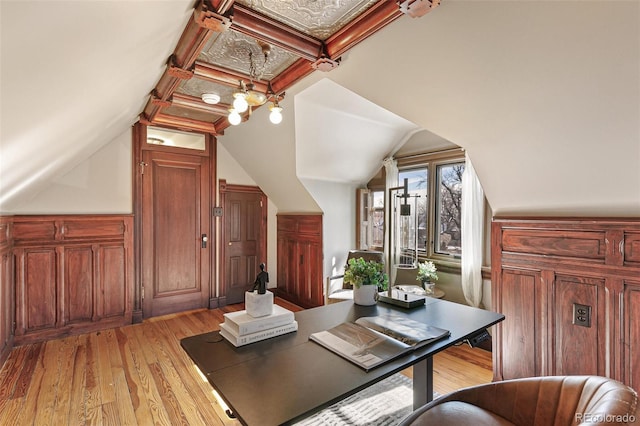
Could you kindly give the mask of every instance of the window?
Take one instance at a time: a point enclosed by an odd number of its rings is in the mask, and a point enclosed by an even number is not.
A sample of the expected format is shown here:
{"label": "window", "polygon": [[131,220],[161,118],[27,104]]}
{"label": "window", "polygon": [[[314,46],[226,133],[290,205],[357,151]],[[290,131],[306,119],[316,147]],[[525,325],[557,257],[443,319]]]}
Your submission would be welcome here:
{"label": "window", "polygon": [[358,189],[357,192],[358,201],[357,206],[357,216],[356,220],[359,224],[359,228],[356,233],[357,249],[362,250],[377,250],[382,251],[384,243],[385,196],[384,190],[378,190]]}
{"label": "window", "polygon": [[434,253],[457,256],[461,256],[461,210],[462,188],[462,175],[465,165],[464,163],[449,164],[436,166],[437,170],[437,194],[436,213],[435,217],[436,221],[434,231],[437,236],[434,246]]}
{"label": "window", "polygon": [[452,155],[422,155],[409,161],[398,158],[398,165],[399,169],[398,178],[399,185],[403,185],[404,179],[408,179],[408,189],[416,209],[416,217],[411,226],[410,235],[417,242],[410,247],[417,246],[418,256],[453,260],[461,257],[461,216],[462,176],[465,166],[463,154],[458,150]]}
{"label": "window", "polygon": [[384,242],[384,191],[371,191],[371,197],[372,201],[371,216],[371,246],[377,248],[382,249]]}

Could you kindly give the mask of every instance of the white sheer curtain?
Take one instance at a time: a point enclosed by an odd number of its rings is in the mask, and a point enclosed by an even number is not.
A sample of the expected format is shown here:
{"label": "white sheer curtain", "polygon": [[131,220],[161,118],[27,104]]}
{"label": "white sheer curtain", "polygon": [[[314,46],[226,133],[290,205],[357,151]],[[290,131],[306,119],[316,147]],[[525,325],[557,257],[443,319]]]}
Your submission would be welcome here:
{"label": "white sheer curtain", "polygon": [[383,165],[385,169],[386,178],[385,185],[385,197],[384,202],[385,206],[384,229],[384,255],[390,280],[390,286],[394,283],[395,278],[393,265],[396,263],[394,259],[390,259],[391,247],[390,241],[391,211],[392,205],[389,200],[389,188],[393,188],[397,186],[398,180],[398,172],[397,161],[391,157],[383,159]]}
{"label": "white sheer curtain", "polygon": [[466,300],[471,306],[478,307],[482,300],[482,282],[481,269],[483,260],[484,234],[484,193],[475,171],[467,153],[462,181],[463,188],[461,213],[462,217],[462,231],[461,240],[462,250],[461,267],[462,289]]}

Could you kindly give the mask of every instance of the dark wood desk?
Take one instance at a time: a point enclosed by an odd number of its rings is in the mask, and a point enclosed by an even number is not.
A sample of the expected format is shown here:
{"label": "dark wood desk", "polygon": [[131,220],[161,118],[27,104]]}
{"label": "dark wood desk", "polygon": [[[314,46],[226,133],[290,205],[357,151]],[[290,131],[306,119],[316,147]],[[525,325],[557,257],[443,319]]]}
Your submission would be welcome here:
{"label": "dark wood desk", "polygon": [[[274,425],[291,423],[308,416],[410,366],[414,366],[414,408],[431,400],[433,393],[432,370],[432,356],[445,349],[504,319],[503,315],[433,298],[428,298],[424,306],[408,310],[381,303],[368,307],[354,305],[350,300],[294,313],[300,327],[297,332],[237,348],[222,338],[216,331],[182,339],[181,345],[241,422],[250,425]],[[327,329],[346,321],[353,321],[359,317],[393,312],[406,314],[411,319],[450,330],[450,336],[376,368],[368,372],[308,339],[311,333]]]}

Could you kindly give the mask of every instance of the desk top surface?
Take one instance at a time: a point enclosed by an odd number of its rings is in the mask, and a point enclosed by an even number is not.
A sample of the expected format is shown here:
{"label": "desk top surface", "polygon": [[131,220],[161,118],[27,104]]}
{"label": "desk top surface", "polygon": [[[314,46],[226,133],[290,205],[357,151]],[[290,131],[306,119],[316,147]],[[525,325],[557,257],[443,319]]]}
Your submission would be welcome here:
{"label": "desk top surface", "polygon": [[[332,304],[294,313],[299,326],[297,332],[262,341],[237,348],[225,340],[215,331],[182,339],[181,345],[240,420],[246,424],[274,425],[299,420],[447,348],[504,319],[504,315],[442,300],[427,298],[425,305],[409,310],[381,303],[373,306],[358,306],[349,301]],[[309,340],[309,335],[361,317],[400,312],[414,320],[449,330],[450,336],[366,372],[359,367],[317,344]]]}

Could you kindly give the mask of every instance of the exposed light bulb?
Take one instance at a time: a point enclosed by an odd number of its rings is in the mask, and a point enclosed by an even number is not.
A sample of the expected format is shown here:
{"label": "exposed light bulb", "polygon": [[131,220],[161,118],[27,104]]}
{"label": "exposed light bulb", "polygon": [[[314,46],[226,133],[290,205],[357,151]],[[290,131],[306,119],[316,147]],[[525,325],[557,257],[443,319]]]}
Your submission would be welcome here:
{"label": "exposed light bulb", "polygon": [[234,109],[239,113],[247,111],[249,105],[246,99],[246,94],[241,92],[238,92],[233,94],[234,98],[233,105]]}
{"label": "exposed light bulb", "polygon": [[270,107],[271,113],[270,111],[269,120],[274,124],[278,124],[282,122],[283,117],[281,112],[282,110],[283,109],[275,104]]}
{"label": "exposed light bulb", "polygon": [[238,111],[234,109],[230,109],[229,111],[228,120],[231,125],[237,125],[241,123],[242,119]]}

